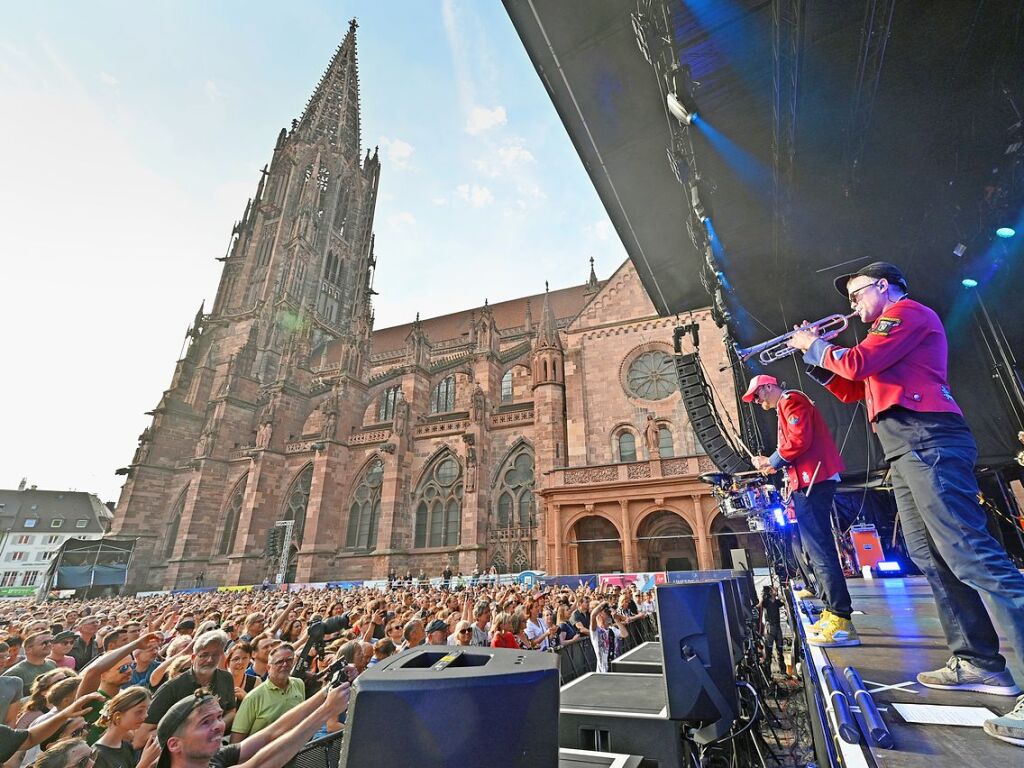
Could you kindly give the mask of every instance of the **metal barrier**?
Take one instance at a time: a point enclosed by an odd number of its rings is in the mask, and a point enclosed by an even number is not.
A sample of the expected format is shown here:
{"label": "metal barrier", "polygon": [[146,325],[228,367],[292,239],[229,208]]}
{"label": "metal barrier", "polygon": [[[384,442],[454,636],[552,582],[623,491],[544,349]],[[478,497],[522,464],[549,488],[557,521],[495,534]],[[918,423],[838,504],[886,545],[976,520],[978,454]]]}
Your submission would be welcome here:
{"label": "metal barrier", "polygon": [[[564,685],[587,673],[596,671],[596,656],[593,646],[588,637],[578,637],[572,641],[562,644],[556,651],[559,658],[560,682]],[[627,626],[628,633],[622,639],[616,656],[621,655],[643,643],[657,638],[657,622],[655,614],[649,614],[630,622]]]}
{"label": "metal barrier", "polygon": [[339,731],[322,738],[309,742],[291,761],[286,764],[285,768],[337,768],[340,760],[342,740],[344,731]]}

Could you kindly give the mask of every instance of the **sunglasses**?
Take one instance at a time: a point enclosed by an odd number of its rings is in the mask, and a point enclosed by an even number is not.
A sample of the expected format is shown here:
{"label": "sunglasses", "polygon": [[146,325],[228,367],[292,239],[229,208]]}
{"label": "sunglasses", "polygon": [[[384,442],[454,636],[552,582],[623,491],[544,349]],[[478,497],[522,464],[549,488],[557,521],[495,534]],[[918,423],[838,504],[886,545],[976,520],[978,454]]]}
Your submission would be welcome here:
{"label": "sunglasses", "polygon": [[462,635],[463,634],[471,634],[472,632],[472,628],[467,628],[462,630],[461,631],[460,629],[458,634]]}

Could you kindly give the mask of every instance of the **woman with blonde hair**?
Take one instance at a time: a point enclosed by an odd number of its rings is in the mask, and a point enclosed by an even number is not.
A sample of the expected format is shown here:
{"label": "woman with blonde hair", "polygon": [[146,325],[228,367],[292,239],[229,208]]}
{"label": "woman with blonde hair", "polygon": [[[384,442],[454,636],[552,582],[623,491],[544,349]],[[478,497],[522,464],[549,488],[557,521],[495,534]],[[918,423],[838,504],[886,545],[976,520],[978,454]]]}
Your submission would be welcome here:
{"label": "woman with blonde hair", "polygon": [[91,765],[91,749],[84,739],[73,738],[56,742],[45,751],[40,754],[32,765],[33,768],[77,768]]}
{"label": "woman with blonde hair", "polygon": [[519,644],[512,630],[512,615],[506,612],[502,611],[495,616],[492,623],[493,633],[490,647],[519,649]]}
{"label": "woman with blonde hair", "polygon": [[76,677],[76,673],[72,670],[64,667],[60,667],[46,672],[40,675],[34,680],[27,698],[22,703],[16,728],[27,728],[39,717],[50,710],[46,700],[47,691],[55,684],[67,678]]}
{"label": "woman with blonde hair", "polygon": [[106,730],[94,744],[94,756],[96,768],[134,768],[138,763],[137,755],[132,745],[133,734],[145,721],[151,697],[148,690],[140,686],[132,686],[123,690],[105,703],[96,724]]}

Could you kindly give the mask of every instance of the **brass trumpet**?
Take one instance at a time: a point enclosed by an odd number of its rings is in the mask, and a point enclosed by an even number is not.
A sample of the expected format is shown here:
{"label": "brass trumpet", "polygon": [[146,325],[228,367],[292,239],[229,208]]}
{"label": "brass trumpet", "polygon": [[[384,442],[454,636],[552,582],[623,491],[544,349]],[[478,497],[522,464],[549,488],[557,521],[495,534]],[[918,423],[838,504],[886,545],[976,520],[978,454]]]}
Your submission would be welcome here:
{"label": "brass trumpet", "polygon": [[[756,355],[762,364],[766,365],[786,358],[799,351],[788,346],[787,342],[798,331],[794,330],[760,344],[745,348],[734,345],[735,352],[742,363]],[[848,327],[850,319],[856,316],[858,312],[854,312],[847,315],[835,314],[805,326],[797,330],[808,330],[817,331],[820,338],[827,340],[833,339]]]}

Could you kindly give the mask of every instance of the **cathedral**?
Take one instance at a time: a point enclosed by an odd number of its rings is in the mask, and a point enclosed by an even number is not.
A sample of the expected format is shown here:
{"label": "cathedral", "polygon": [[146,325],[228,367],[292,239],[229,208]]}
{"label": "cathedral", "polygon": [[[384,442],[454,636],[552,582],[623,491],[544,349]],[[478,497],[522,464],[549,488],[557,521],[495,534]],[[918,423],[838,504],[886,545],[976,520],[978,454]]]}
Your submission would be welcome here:
{"label": "cathedral", "polygon": [[[759,544],[742,521],[722,519],[700,474],[714,469],[689,425],[673,365],[673,331],[681,319],[659,317],[628,260],[606,280],[599,280],[591,264],[589,278],[578,285],[442,316],[375,331],[372,303],[375,262],[373,223],[381,166],[376,152],[362,151],[355,25],[354,21],[301,116],[278,135],[271,160],[234,230],[213,306],[200,308],[189,331],[188,346],[140,439],[116,508],[112,536],[137,539],[128,590],[262,583],[274,579],[282,562],[288,582],[381,578],[390,572],[437,575],[446,565],[464,574],[496,567],[499,572],[583,573],[728,567],[743,547],[756,565]],[[736,423],[736,401],[724,346],[707,310],[686,317],[704,331],[701,351],[720,409]],[[284,558],[267,557],[268,531],[284,523]]]}

